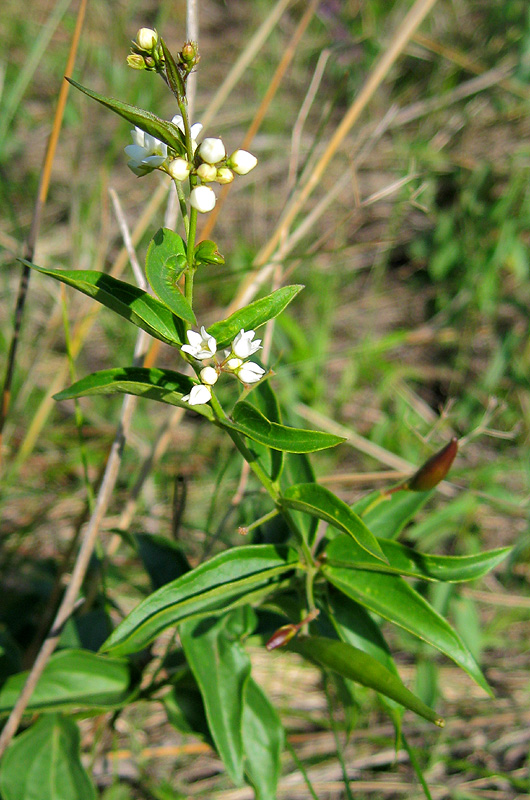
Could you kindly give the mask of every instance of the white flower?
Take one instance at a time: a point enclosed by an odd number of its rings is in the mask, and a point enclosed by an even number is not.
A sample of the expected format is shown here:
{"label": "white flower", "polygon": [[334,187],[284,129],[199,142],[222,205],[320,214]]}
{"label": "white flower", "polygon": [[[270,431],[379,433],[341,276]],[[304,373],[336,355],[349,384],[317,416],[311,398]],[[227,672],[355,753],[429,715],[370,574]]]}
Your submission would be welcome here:
{"label": "white flower", "polygon": [[188,345],[182,345],[181,350],[189,354],[198,360],[203,360],[214,356],[217,349],[216,339],[208,334],[203,325],[200,333],[190,330],[187,331]]}
{"label": "white flower", "polygon": [[192,166],[185,158],[178,157],[169,162],[167,168],[168,172],[173,179],[177,181],[183,181],[189,176]]}
{"label": "white flower", "polygon": [[193,387],[188,395],[182,397],[182,401],[187,402],[191,405],[198,405],[207,403],[211,399],[212,395],[211,387],[203,384],[198,384]]}
{"label": "white flower", "polygon": [[200,372],[200,376],[202,383],[210,386],[215,384],[219,377],[217,372],[214,367],[209,366],[205,366]]}
{"label": "white flower", "polygon": [[246,330],[242,329],[236,336],[232,344],[232,351],[234,355],[242,359],[247,358],[257,352],[261,347],[261,341],[260,339],[253,341],[252,340],[255,334],[254,330],[244,331]]}
{"label": "white flower", "polygon": [[190,197],[190,203],[193,208],[202,213],[206,213],[212,210],[215,206],[216,202],[216,198],[215,194],[211,188],[204,185],[200,185],[191,190]]}
{"label": "white flower", "polygon": [[257,158],[252,154],[247,151],[240,149],[238,149],[231,155],[228,161],[228,166],[232,168],[234,172],[240,175],[245,175],[255,167],[257,163]]}
{"label": "white flower", "polygon": [[[190,130],[192,141],[192,152],[194,153],[198,146],[196,140],[202,130],[203,127],[201,123],[195,123],[191,126]],[[175,115],[171,121],[183,132],[185,131],[183,119],[182,115]]]}
{"label": "white flower", "polygon": [[128,166],[136,175],[140,177],[145,175],[163,164],[167,157],[167,145],[139,128],[135,127],[131,134],[134,143],[125,147],[125,151],[129,158]]}
{"label": "white flower", "polygon": [[210,164],[215,164],[221,161],[226,156],[225,146],[220,138],[208,137],[210,138],[205,138],[199,147],[199,154],[202,160]]}
{"label": "white flower", "polygon": [[242,366],[235,370],[237,376],[244,384],[251,384],[260,380],[265,373],[265,370],[257,364],[251,361],[244,362]]}
{"label": "white flower", "polygon": [[215,180],[217,176],[217,170],[215,166],[207,163],[202,163],[196,170],[197,175],[205,182],[209,182]]}
{"label": "white flower", "polygon": [[138,30],[136,38],[136,42],[139,48],[146,51],[152,51],[156,45],[158,41],[158,36],[155,30],[147,28],[142,28]]}

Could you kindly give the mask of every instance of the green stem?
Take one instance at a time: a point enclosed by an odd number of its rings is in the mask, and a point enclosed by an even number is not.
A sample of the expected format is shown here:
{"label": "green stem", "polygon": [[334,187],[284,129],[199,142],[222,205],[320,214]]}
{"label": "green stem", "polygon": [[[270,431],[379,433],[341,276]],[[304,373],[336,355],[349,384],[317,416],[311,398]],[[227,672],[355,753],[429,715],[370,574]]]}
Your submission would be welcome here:
{"label": "green stem", "polygon": [[275,508],[255,521],[249,525],[244,525],[240,532],[246,535],[251,531],[267,522],[280,514],[279,509]]}

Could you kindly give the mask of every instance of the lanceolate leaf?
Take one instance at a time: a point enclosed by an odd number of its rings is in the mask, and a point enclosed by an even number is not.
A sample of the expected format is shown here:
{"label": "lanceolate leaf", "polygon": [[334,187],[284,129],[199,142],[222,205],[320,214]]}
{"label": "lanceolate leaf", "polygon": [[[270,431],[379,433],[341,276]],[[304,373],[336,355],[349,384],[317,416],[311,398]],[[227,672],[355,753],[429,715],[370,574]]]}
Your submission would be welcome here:
{"label": "lanceolate leaf", "polygon": [[185,246],[181,237],[172,230],[161,228],[156,233],[149,245],[146,257],[146,277],[151,287],[160,300],[178,317],[187,321],[191,324],[196,324],[195,316],[187,300],[179,289],[178,281],[187,265]]}
{"label": "lanceolate leaf", "polygon": [[234,548],[218,555],[153,593],[135,608],[116,629],[102,648],[114,654],[127,654],[143,649],[166,628],[190,618],[224,611],[241,602],[250,592],[273,583],[281,575],[299,566],[295,551],[271,545],[251,545]]}
{"label": "lanceolate leaf", "polygon": [[[126,700],[131,690],[131,675],[126,661],[107,657],[84,650],[61,650],[52,655],[30,699],[27,709],[28,713],[50,709],[57,709],[77,707],[92,708],[119,706]],[[8,714],[18,697],[27,677],[27,673],[23,672],[9,677],[0,690],[0,714]]]}
{"label": "lanceolate leaf", "polygon": [[366,653],[351,645],[337,640],[320,637],[300,637],[290,643],[289,647],[320,666],[333,670],[343,676],[375,690],[394,700],[428,720],[442,727],[444,722],[437,714],[406,688],[398,676],[390,671],[378,661]]}
{"label": "lanceolate leaf", "polygon": [[198,621],[189,621],[179,626],[181,641],[188,663],[200,688],[210,731],[216,747],[234,783],[239,784],[243,783],[243,753],[242,722],[245,690],[251,667],[250,659],[240,643],[241,636],[247,633],[249,606],[218,618],[208,618]]}
{"label": "lanceolate leaf", "polygon": [[[282,422],[278,400],[271,386],[269,381],[262,381],[256,388],[253,394],[253,400],[269,421],[279,424]],[[266,448],[270,458],[270,476],[272,481],[277,481],[282,473],[284,460],[284,452],[276,449]]]}
{"label": "lanceolate leaf", "polygon": [[[288,454],[285,458],[285,467],[282,476],[281,487],[284,492],[291,484],[306,483],[312,483],[316,480],[310,458],[305,454]],[[302,533],[307,544],[312,549],[314,544],[319,522],[317,517],[292,510],[291,512],[298,528]]]}
{"label": "lanceolate leaf", "polygon": [[394,539],[398,537],[404,527],[421,508],[433,494],[433,490],[424,492],[398,491],[388,496],[381,492],[374,492],[361,499],[352,506],[352,510],[360,516],[375,536],[387,539]]}
{"label": "lanceolate leaf", "polygon": [[424,598],[419,594],[400,576],[323,565],[322,570],[327,580],[345,594],[372,611],[406,630],[440,650],[466,671],[487,693],[491,694],[491,690],[473,656],[465,644],[444,618],[430,606]]}
{"label": "lanceolate leaf", "polygon": [[476,579],[486,574],[507,556],[511,548],[503,548],[468,556],[439,556],[421,553],[399,543],[382,539],[377,540],[389,563],[385,564],[368,553],[349,537],[339,536],[330,542],[326,549],[326,563],[332,566],[399,574],[434,581],[458,582]]}
{"label": "lanceolate leaf", "polygon": [[335,446],[343,441],[343,438],[323,432],[293,428],[269,421],[257,408],[245,401],[237,403],[232,414],[232,420],[222,421],[220,425],[234,430],[253,440],[273,449],[295,453],[303,453],[312,452]]}
{"label": "lanceolate leaf", "polygon": [[74,722],[57,714],[43,715],[34,725],[17,737],[6,752],[2,760],[0,770],[0,790],[4,800],[92,800],[96,800],[96,792],[81,762],[80,755],[80,738],[78,729]]}
{"label": "lanceolate leaf", "polygon": [[340,639],[363,651],[377,660],[391,672],[398,674],[393,658],[379,627],[363,606],[333,587],[329,587],[329,605],[326,609],[329,619]]}
{"label": "lanceolate leaf", "polygon": [[106,97],[85,87],[68,77],[67,79],[72,85],[90,97],[116,113],[134,125],[163,142],[182,155],[185,153],[183,134],[177,126],[171,122],[164,120],[149,112],[118,100]]}
{"label": "lanceolate leaf", "polygon": [[304,287],[298,284],[281,288],[269,295],[252,303],[237,311],[225,320],[217,322],[208,328],[208,333],[216,338],[218,350],[227,347],[242,328],[246,330],[258,328],[269,320],[279,315],[301,290]]}
{"label": "lanceolate leaf", "polygon": [[275,708],[256,682],[250,677],[246,685],[242,722],[242,731],[245,771],[255,790],[256,800],[277,800],[277,785],[281,768],[280,759],[284,744],[284,730]]}
{"label": "lanceolate leaf", "polygon": [[348,505],[326,488],[315,483],[306,483],[292,486],[285,491],[281,498],[281,503],[284,507],[296,509],[328,522],[337,529],[346,533],[354,539],[358,545],[381,562],[386,562],[386,558],[381,549],[377,540],[358,516],[350,509]]}
{"label": "lanceolate leaf", "polygon": [[154,337],[174,346],[181,344],[183,335],[182,327],[178,318],[168,309],[166,305],[137,287],[97,271],[85,270],[56,270],[39,267],[27,261],[22,262],[43,274],[48,275],[86,294],[144,330]]}
{"label": "lanceolate leaf", "polygon": [[[152,399],[189,410],[189,405],[182,402],[182,396],[188,393],[194,384],[190,378],[179,373],[168,370],[153,368],[129,367],[120,367],[112,369],[99,371],[87,376],[55,395],[55,400],[64,400],[82,396],[105,394],[126,393]],[[207,404],[192,407],[195,412],[213,420],[213,413],[211,407]]]}

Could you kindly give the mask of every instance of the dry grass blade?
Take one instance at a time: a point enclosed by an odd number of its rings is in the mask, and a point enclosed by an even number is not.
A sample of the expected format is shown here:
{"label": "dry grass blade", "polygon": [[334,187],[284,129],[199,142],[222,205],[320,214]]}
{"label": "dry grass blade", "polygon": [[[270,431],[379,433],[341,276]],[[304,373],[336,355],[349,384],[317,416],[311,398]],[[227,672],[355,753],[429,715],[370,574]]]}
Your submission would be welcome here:
{"label": "dry grass blade", "polygon": [[[310,22],[319,4],[319,0],[312,0],[302,17],[291,40],[285,49],[281,60],[273,76],[263,99],[241,144],[244,149],[249,147],[261,125],[269,107],[285,75],[287,69],[295,55],[300,41]],[[222,189],[214,210],[209,216],[204,228],[201,232],[201,238],[207,239],[211,234],[230,189],[230,184],[226,184]]]}
{"label": "dry grass blade", "polygon": [[[70,86],[64,78],[60,90],[51,133],[46,150],[40,178],[38,193],[34,208],[30,230],[24,251],[24,259],[32,261],[38,236],[42,212],[47,198],[50,181],[51,171],[56,151],[63,119],[67,96]],[[7,358],[5,375],[0,402],[0,468],[2,463],[2,435],[5,422],[9,411],[11,395],[11,389],[22,320],[29,282],[30,269],[24,265],[22,269],[22,273],[15,308],[14,327]],[[65,78],[72,74],[86,10],[86,0],[82,0],[79,7],[74,32],[65,70]],[[4,123],[6,118],[4,114]]]}
{"label": "dry grass blade", "polygon": [[[375,92],[381,84],[391,67],[403,51],[419,26],[435,4],[437,0],[416,0],[396,32],[388,48],[376,63],[361,90],[331,138],[326,148],[307,181],[294,195],[278,224],[276,229],[268,242],[257,255],[254,263],[258,269],[267,264],[286,235],[292,223],[313,191],[319,183],[323,173],[347,135],[366,107]],[[231,305],[231,311],[241,306],[241,297],[247,297],[248,287],[255,280],[256,272],[249,275],[240,288],[238,296]]]}

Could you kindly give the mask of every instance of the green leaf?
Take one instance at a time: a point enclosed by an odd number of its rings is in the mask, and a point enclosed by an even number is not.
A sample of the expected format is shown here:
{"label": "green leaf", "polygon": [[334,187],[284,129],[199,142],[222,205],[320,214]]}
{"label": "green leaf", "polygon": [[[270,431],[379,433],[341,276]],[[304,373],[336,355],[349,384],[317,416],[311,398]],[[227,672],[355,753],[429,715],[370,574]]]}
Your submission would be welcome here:
{"label": "green leaf", "polygon": [[89,270],[57,270],[40,267],[22,259],[24,264],[44,274],[52,277],[86,294],[158,339],[173,346],[182,344],[183,332],[181,324],[175,315],[160,301],[137,287],[116,279],[105,273]]}
{"label": "green leaf", "polygon": [[[328,603],[326,612],[335,632],[341,640],[361,650],[377,660],[388,670],[399,677],[398,671],[387,644],[379,627],[366,610],[359,604],[341,592],[330,586],[327,593]],[[393,722],[398,739],[400,734],[403,707],[387,696],[379,695],[380,702],[389,714]],[[424,702],[426,698],[420,697]]]}
{"label": "green leaf", "polygon": [[267,296],[254,302],[235,312],[225,320],[215,323],[208,328],[208,333],[216,338],[218,350],[229,345],[242,328],[246,330],[256,329],[271,319],[279,315],[302,289],[303,285],[291,285],[279,289]]}
{"label": "green leaf", "polygon": [[[269,381],[262,381],[256,388],[253,395],[254,400],[260,411],[272,422],[281,424],[281,414],[278,400],[271,386]],[[273,482],[278,480],[282,472],[284,460],[284,452],[270,448],[266,448],[270,461],[269,474]]]}
{"label": "green leaf", "polygon": [[282,496],[280,501],[282,506],[302,511],[312,516],[326,521],[339,530],[345,532],[355,540],[359,546],[380,561],[385,562],[386,560],[377,540],[358,516],[350,509],[348,505],[326,488],[315,483],[304,483],[289,487]]}
{"label": "green leaf", "polygon": [[428,720],[440,726],[444,724],[438,715],[411,692],[405,686],[397,675],[391,672],[378,661],[359,649],[347,643],[323,637],[299,637],[288,646],[306,658],[345,677],[370,688],[394,700]]}
{"label": "green leaf", "polygon": [[225,611],[232,606],[241,603],[251,590],[272,584],[279,576],[299,566],[295,551],[272,545],[249,545],[231,549],[216,556],[169,584],[162,587],[143,601],[126,617],[109,638],[102,649],[117,654],[125,654],[139,651],[145,647],[165,629],[192,617],[205,616],[217,612]]}
{"label": "green leaf", "polygon": [[196,266],[205,265],[221,265],[225,263],[225,260],[222,254],[218,251],[216,242],[209,240],[203,240],[195,247],[194,258],[194,262]]}
{"label": "green leaf", "polygon": [[512,549],[508,547],[466,556],[440,556],[421,553],[413,549],[399,543],[382,539],[377,540],[388,563],[384,564],[361,548],[349,537],[342,535],[332,540],[326,548],[326,563],[331,566],[375,571],[410,576],[432,581],[459,582],[473,580],[485,575],[505,558]]}
{"label": "green leaf", "polygon": [[393,539],[397,538],[405,526],[433,494],[433,490],[425,492],[398,491],[389,495],[379,491],[372,493],[361,499],[352,506],[353,511],[360,516],[375,536],[387,539]]}
{"label": "green leaf", "polygon": [[178,287],[178,281],[187,265],[187,259],[185,246],[181,237],[170,229],[160,228],[149,244],[146,257],[146,277],[151,287],[160,300],[178,317],[195,326],[196,319],[188,301]]}
{"label": "green leaf", "polygon": [[[315,474],[310,460],[307,454],[298,454],[288,453],[285,457],[285,465],[281,483],[282,491],[286,491],[291,484],[312,483],[316,481]],[[315,542],[315,538],[318,527],[318,518],[311,515],[292,510],[291,512],[294,520],[310,549],[312,549]]]}
{"label": "green leaf", "polygon": [[459,636],[442,616],[431,607],[424,598],[399,576],[358,570],[347,569],[324,565],[322,570],[327,580],[346,595],[375,613],[408,631],[441,651],[454,661],[472,677],[488,694],[492,693],[479,667],[471,653]]}
{"label": "green leaf", "polygon": [[184,100],[185,98],[185,88],[183,80],[173,57],[166,45],[163,39],[160,39],[160,43],[163,52],[165,63],[165,72],[170,87],[177,99]]}
{"label": "green leaf", "polygon": [[[126,393],[152,399],[189,410],[190,406],[181,399],[195,385],[191,378],[170,370],[153,368],[131,367],[120,367],[93,373],[83,378],[54,396],[56,400],[65,400],[83,396],[106,394]],[[192,407],[195,412],[213,421],[214,417],[211,407],[206,404]]]}
{"label": "green leaf", "polygon": [[165,695],[162,701],[168,717],[168,721],[179,731],[187,735],[191,734],[201,738],[212,745],[212,740],[201,694],[193,674],[189,668],[180,672],[173,685],[170,693]]}
{"label": "green leaf", "polygon": [[198,621],[189,621],[179,626],[181,642],[188,662],[200,689],[211,734],[217,750],[231,778],[237,786],[243,783],[243,754],[242,722],[245,690],[251,668],[250,659],[240,643],[241,636],[250,632],[253,626],[249,625],[249,610],[247,606],[218,618],[208,618]]}
{"label": "green leaf", "polygon": [[256,800],[277,800],[277,786],[281,766],[280,759],[284,744],[284,730],[277,712],[266,695],[254,680],[250,677],[246,685],[242,722],[242,731],[245,771],[254,788]]}
{"label": "green leaf", "polygon": [[66,78],[72,85],[88,96],[102,104],[145,132],[160,140],[181,155],[185,155],[185,150],[182,131],[173,123],[160,118],[152,113],[115,99],[106,97],[81,85],[70,78]]}
{"label": "green leaf", "polygon": [[0,768],[0,790],[4,800],[67,800],[96,800],[96,791],[88,775],[82,765],[80,757],[80,738],[78,729],[74,722],[57,714],[43,716],[30,728],[16,738],[4,755]]}
{"label": "green leaf", "polygon": [[299,453],[313,452],[335,446],[343,442],[344,438],[323,432],[293,428],[281,425],[270,421],[256,408],[246,401],[240,401],[234,408],[232,415],[232,420],[224,420],[220,423],[222,427],[229,428],[238,432],[259,443],[276,450]]}
{"label": "green leaf", "polygon": [[[49,709],[59,709],[75,707],[94,708],[120,706],[131,693],[131,676],[128,663],[123,660],[100,655],[87,650],[61,650],[52,655],[41,676],[27,706],[27,713]],[[8,714],[13,707],[25,683],[28,673],[24,672],[9,677],[0,691],[0,714]]]}
{"label": "green leaf", "polygon": [[340,639],[361,650],[377,660],[391,672],[398,674],[394,660],[379,627],[362,605],[331,586],[329,592],[329,607],[326,611],[332,624]]}

